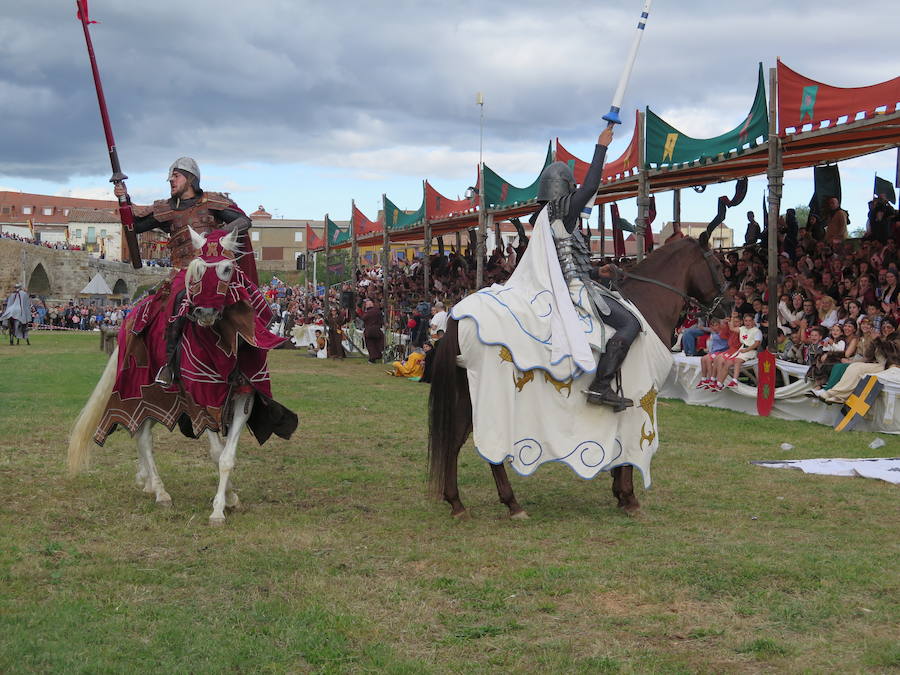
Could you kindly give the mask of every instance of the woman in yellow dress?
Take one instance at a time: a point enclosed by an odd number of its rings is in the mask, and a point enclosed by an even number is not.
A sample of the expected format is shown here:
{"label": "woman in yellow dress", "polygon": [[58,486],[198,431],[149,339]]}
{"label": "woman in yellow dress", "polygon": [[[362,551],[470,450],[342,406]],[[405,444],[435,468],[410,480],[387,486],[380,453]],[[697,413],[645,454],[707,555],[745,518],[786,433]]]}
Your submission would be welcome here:
{"label": "woman in yellow dress", "polygon": [[405,362],[395,361],[391,364],[393,369],[387,373],[396,377],[419,378],[424,374],[425,358],[425,353],[423,349],[416,349],[408,358]]}

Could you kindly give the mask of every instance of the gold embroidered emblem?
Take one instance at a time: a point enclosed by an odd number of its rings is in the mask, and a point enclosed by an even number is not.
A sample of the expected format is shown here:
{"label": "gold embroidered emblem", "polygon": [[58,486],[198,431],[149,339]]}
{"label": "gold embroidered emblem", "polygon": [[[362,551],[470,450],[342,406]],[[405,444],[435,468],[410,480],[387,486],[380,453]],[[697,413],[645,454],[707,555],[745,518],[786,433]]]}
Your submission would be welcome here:
{"label": "gold embroidered emblem", "polygon": [[572,378],[565,380],[558,380],[552,377],[549,373],[545,372],[544,375],[545,382],[551,383],[557,391],[557,392],[561,394],[563,389],[567,389],[566,399],[571,395]]}
{"label": "gold embroidered emblem", "polygon": [[644,441],[651,445],[656,437],[655,426],[655,420],[654,409],[657,396],[657,392],[655,388],[651,388],[639,401],[641,407],[647,414],[650,418],[651,430],[648,434],[645,429],[646,422],[642,423],[640,445],[642,450]]}
{"label": "gold embroidered emblem", "polygon": [[[521,372],[517,370],[509,350],[506,346],[501,346],[499,356],[502,361],[513,363],[514,369],[512,378],[517,391],[521,392],[525,385],[534,380],[534,371],[530,370],[522,373],[521,377],[517,377],[516,373]],[[544,376],[545,382],[551,383],[560,395],[563,389],[567,390],[567,399],[571,393],[572,379],[564,380],[557,380],[545,371]]]}

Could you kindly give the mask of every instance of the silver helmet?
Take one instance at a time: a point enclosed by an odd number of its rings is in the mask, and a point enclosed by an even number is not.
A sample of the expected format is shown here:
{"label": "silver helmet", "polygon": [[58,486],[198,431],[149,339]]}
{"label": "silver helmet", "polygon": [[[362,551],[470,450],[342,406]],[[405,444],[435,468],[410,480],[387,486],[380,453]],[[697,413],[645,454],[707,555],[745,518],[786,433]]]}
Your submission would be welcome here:
{"label": "silver helmet", "polygon": [[543,170],[539,178],[539,183],[537,195],[537,200],[543,202],[552,201],[570,193],[575,190],[576,186],[573,173],[568,164],[564,162],[558,161],[550,164]]}
{"label": "silver helmet", "polygon": [[201,177],[199,167],[196,161],[190,157],[180,157],[170,166],[169,173],[170,178],[175,170],[190,174],[193,179],[191,182],[195,189],[199,187],[199,182]]}

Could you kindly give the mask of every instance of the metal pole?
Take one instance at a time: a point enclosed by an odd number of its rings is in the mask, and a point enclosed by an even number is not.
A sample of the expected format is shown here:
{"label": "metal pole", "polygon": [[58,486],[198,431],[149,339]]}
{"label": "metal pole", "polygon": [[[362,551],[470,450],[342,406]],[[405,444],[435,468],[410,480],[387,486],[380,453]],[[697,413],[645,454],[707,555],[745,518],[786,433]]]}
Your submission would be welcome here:
{"label": "metal pole", "polygon": [[773,67],[769,72],[769,97],[768,179],[768,308],[769,324],[767,346],[768,352],[776,352],[777,316],[777,261],[778,253],[777,248],[778,220],[782,195],[783,171],[781,142],[777,132],[776,115],[777,115],[776,100],[777,70]]}

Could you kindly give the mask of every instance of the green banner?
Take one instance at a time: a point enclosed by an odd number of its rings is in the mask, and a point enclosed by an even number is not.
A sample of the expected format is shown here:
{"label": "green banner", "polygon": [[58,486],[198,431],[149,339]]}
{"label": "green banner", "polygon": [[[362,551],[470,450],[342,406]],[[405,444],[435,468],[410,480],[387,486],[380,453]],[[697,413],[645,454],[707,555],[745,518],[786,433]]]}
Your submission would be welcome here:
{"label": "green banner", "polygon": [[767,140],[769,123],[762,64],[760,62],[757,89],[753,104],[748,114],[740,125],[734,129],[717,137],[706,139],[696,139],[686,135],[660,118],[647,107],[646,113],[645,136],[646,140],[645,153],[645,168],[654,168],[665,166],[672,167],[707,159],[721,159],[733,153],[739,154]]}
{"label": "green banner", "polygon": [[415,212],[407,213],[397,207],[392,201],[385,197],[384,202],[385,225],[389,231],[401,230],[410,228],[420,224],[424,221],[425,213],[425,201],[423,196],[423,203]]}
{"label": "green banner", "polygon": [[351,230],[349,225],[343,228],[339,227],[336,223],[329,218],[326,217],[326,228],[330,248],[336,246],[349,242],[351,239]]}
{"label": "green banner", "polygon": [[[485,165],[483,170],[485,203],[488,209],[500,209],[520,203],[524,203],[534,200],[537,194],[540,170],[538,176],[532,184],[523,188],[513,186],[495,172]],[[550,142],[545,160],[542,166],[541,171],[552,162],[552,144]]]}

